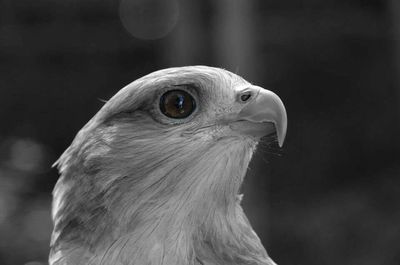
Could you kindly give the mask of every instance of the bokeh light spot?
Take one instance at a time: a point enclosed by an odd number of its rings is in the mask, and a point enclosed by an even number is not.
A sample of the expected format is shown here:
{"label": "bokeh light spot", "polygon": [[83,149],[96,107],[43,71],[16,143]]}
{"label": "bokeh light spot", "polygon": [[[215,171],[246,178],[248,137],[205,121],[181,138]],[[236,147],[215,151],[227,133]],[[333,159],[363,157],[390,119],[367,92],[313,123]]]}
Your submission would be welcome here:
{"label": "bokeh light spot", "polygon": [[163,0],[122,0],[120,3],[119,12],[120,18],[123,25],[130,34],[139,39],[152,40],[163,38],[172,30],[178,21],[179,13],[179,6],[176,0],[167,1]]}

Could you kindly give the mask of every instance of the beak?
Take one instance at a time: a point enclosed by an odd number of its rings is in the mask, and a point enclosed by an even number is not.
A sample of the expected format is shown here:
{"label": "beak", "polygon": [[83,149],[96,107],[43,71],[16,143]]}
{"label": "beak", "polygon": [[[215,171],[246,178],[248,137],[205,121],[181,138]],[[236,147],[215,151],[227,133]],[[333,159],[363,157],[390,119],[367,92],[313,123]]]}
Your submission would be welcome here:
{"label": "beak", "polygon": [[244,107],[237,115],[236,122],[232,123],[231,128],[240,132],[257,137],[261,137],[276,131],[279,146],[282,147],[286,134],[287,126],[287,116],[285,108],[280,98],[274,92],[255,86],[245,92],[250,92],[255,97],[247,103]]}

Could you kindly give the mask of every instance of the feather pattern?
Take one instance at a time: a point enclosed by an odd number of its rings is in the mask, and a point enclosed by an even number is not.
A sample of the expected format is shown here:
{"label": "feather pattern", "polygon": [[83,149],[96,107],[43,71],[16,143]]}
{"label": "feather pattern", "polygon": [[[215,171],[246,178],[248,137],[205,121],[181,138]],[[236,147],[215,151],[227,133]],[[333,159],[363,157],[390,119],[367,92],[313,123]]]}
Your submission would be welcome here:
{"label": "feather pattern", "polygon": [[[108,101],[77,135],[73,142],[56,163],[61,175],[54,190],[53,211],[54,228],[49,259],[51,265],[97,265],[101,264],[126,265],[173,265],[275,264],[269,257],[242,210],[238,196],[239,190],[257,143],[256,139],[233,132],[223,119],[238,112],[242,106],[235,104],[237,92],[251,85],[240,77],[222,69],[200,66],[167,69],[156,72],[135,81],[124,88]],[[169,86],[195,83],[199,108],[195,117],[183,123],[169,123],[156,111],[158,95]]]}

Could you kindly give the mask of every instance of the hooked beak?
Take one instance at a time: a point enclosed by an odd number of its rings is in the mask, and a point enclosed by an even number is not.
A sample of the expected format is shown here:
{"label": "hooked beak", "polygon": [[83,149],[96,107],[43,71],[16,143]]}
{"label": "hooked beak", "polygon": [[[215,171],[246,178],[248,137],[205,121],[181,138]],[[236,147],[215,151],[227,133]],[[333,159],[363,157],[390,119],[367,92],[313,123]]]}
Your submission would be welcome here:
{"label": "hooked beak", "polygon": [[286,135],[287,125],[287,116],[285,108],[280,98],[274,92],[259,87],[253,86],[250,90],[254,98],[250,100],[244,108],[237,114],[236,121],[231,124],[231,128],[242,133],[256,137],[261,137],[276,132],[278,140],[279,146],[282,147]]}

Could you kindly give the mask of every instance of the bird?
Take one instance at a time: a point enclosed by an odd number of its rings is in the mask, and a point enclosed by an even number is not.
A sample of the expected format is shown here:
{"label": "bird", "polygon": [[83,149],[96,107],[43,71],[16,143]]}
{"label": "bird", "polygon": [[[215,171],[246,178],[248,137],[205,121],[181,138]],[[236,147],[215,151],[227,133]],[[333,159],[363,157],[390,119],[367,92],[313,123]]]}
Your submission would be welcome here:
{"label": "bird", "polygon": [[224,265],[255,264],[274,265],[274,261],[270,258],[242,209],[240,189],[250,161],[261,138],[267,136],[281,147],[285,138],[287,127],[287,115],[283,102],[274,92],[252,84],[230,71],[215,67],[197,65],[162,69],[142,77],[125,86],[106,102],[94,116],[77,134],[71,144],[54,164],[58,169],[60,176],[53,190],[52,217],[54,225],[50,244],[49,265]]}

